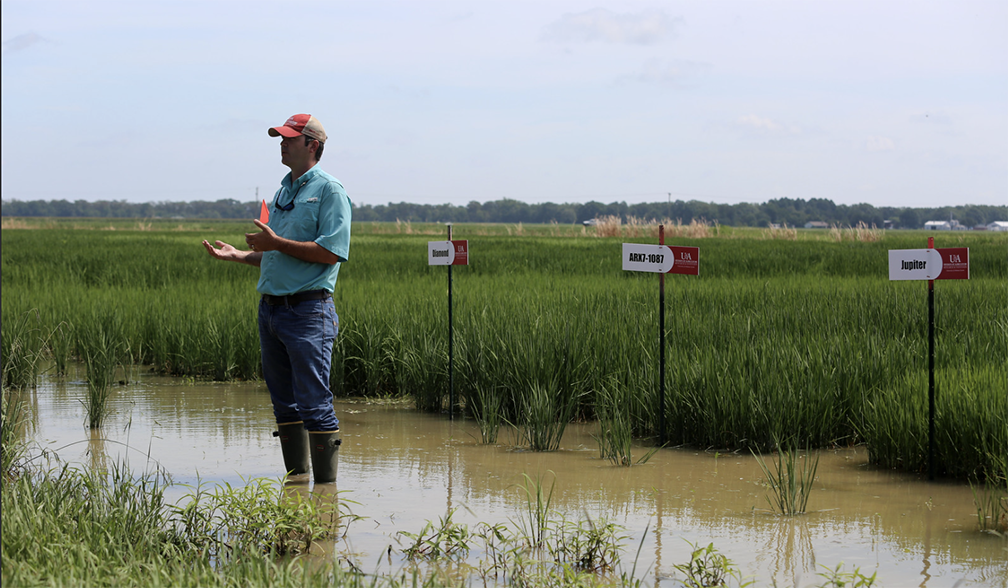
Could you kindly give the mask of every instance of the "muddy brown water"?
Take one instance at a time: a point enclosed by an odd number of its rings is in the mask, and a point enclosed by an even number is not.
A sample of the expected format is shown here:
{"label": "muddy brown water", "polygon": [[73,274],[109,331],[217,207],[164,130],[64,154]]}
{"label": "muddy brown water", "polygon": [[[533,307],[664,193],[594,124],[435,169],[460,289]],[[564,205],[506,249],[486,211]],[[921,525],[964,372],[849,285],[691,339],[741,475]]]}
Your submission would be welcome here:
{"label": "muddy brown water", "polygon": [[[539,453],[518,449],[514,438],[502,430],[497,446],[482,445],[474,422],[418,413],[402,406],[340,401],[336,405],[343,435],[336,488],[362,519],[352,524],[336,550],[365,571],[398,569],[403,560],[388,560],[388,548],[401,549],[397,531],[416,532],[455,509],[454,521],[474,527],[478,522],[507,523],[517,518],[524,504],[523,473],[551,484],[555,473],[554,510],[570,519],[591,515],[625,527],[623,566],[630,570],[643,534],[643,546],[635,568],[647,586],[677,586],[682,576],[673,566],[688,561],[692,544],[713,544],[759,585],[809,585],[823,582],[817,574],[842,563],[848,572],[856,566],[867,575],[876,572],[881,586],[1008,586],[1008,539],[979,532],[970,486],[955,482],[930,483],[915,476],[872,468],[864,447],[821,452],[816,483],[805,515],[783,518],[768,511],[762,471],[750,455],[679,449],[660,450],[646,464],[623,469],[599,458],[593,424],[568,426],[559,452]],[[126,461],[134,472],[163,467],[177,484],[222,483],[240,485],[252,477],[278,478],[282,462],[267,391],[262,383],[203,383],[143,375],[137,383],[115,389],[111,418],[98,435],[86,429],[83,382],[44,378],[31,398],[35,424],[31,452],[53,451],[64,461],[92,465]],[[167,495],[179,501],[189,489],[174,485]],[[304,483],[301,491],[331,493],[333,489]]]}

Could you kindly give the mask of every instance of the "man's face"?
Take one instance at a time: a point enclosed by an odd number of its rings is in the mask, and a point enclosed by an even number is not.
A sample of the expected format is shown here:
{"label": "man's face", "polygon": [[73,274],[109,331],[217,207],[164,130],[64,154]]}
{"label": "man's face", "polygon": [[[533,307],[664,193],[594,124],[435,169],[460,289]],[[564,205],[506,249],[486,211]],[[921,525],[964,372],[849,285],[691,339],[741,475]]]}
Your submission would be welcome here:
{"label": "man's face", "polygon": [[284,165],[293,169],[306,166],[310,167],[314,162],[314,156],[310,146],[315,142],[310,140],[306,146],[306,136],[301,135],[293,137],[283,137],[280,144],[281,150],[281,160]]}

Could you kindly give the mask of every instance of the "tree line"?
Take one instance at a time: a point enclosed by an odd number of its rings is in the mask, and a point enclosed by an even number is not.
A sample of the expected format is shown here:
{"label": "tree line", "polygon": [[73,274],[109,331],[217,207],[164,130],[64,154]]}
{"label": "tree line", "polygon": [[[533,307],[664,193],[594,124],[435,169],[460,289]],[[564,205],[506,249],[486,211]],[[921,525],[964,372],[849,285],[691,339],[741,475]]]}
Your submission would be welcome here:
{"label": "tree line", "polygon": [[[888,220],[894,228],[920,229],[926,221],[953,219],[967,227],[1008,220],[1008,206],[962,205],[931,208],[896,207],[876,207],[870,204],[838,205],[827,199],[800,199],[780,198],[761,203],[715,204],[695,200],[630,204],[625,202],[549,203],[530,204],[510,199],[483,202],[471,201],[467,205],[396,203],[353,206],[353,220],[368,222],[436,222],[543,223],[574,224],[605,216],[617,216],[625,222],[632,217],[642,221],[659,221],[667,219],[688,223],[695,219],[730,226],[764,227],[772,224],[802,227],[808,222],[818,222],[845,227],[863,224],[882,228]],[[241,219],[258,217],[260,203],[223,199],[215,201],[133,203],[124,201],[46,200],[27,201],[11,200],[0,203],[0,215],[7,217],[47,217],[185,219]]]}

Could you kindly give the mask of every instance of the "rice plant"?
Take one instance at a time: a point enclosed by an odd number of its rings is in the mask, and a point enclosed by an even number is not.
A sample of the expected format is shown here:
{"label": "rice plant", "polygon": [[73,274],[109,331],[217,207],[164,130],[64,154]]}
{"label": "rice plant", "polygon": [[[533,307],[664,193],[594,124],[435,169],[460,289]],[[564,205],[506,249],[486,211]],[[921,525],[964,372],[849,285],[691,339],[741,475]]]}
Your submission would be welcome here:
{"label": "rice plant", "polygon": [[659,448],[654,447],[634,463],[631,452],[633,441],[633,424],[631,412],[632,396],[627,386],[615,378],[611,378],[596,390],[595,410],[598,421],[598,432],[595,438],[599,446],[600,458],[606,459],[615,465],[628,467],[633,465],[646,463]]}
{"label": "rice plant", "polygon": [[1008,485],[999,485],[992,483],[974,486],[973,482],[970,485],[973,493],[978,522],[978,528],[982,531],[987,531],[1002,534],[1008,533]]}
{"label": "rice plant", "polygon": [[72,358],[74,335],[73,326],[69,323],[65,321],[61,321],[56,326],[48,338],[48,347],[53,360],[55,371],[57,377],[63,377],[67,375],[68,363]]}
{"label": "rice plant", "polygon": [[414,345],[402,351],[402,358],[400,366],[404,374],[404,384],[412,397],[418,409],[425,412],[439,412],[447,407],[448,393],[447,347],[443,340],[432,334],[427,334],[414,341]]}
{"label": "rice plant", "polygon": [[498,356],[496,350],[482,338],[485,331],[478,331],[468,341],[463,340],[459,354],[459,375],[457,386],[466,401],[468,413],[475,419],[480,430],[481,442],[485,444],[496,444],[500,428],[504,421],[506,376],[503,363]]}
{"label": "rice plant", "polygon": [[520,435],[533,451],[554,451],[558,448],[574,407],[569,397],[565,399],[554,382],[532,382],[527,389],[521,392],[522,409],[519,423]]}
{"label": "rice plant", "polygon": [[0,381],[0,473],[4,483],[20,474],[21,466],[21,461],[27,450],[25,439],[30,422],[28,415],[28,406],[20,391],[10,389]]}
{"label": "rice plant", "polygon": [[800,458],[792,442],[783,448],[778,442],[776,456],[773,462],[773,471],[768,467],[764,459],[757,453],[753,453],[767,481],[770,493],[765,497],[772,510],[782,515],[805,514],[808,501],[815,478],[819,460],[818,454],[813,458],[808,448]]}
{"label": "rice plant", "polygon": [[[998,479],[1001,474],[1000,464],[1008,459],[1008,374],[1002,366],[936,369],[936,414],[935,457],[938,474],[968,479]],[[927,470],[928,450],[928,384],[926,371],[922,370],[897,379],[885,388],[867,394],[863,411],[864,424],[860,433],[867,442],[871,460],[882,467],[899,468],[921,473]]]}
{"label": "rice plant", "polygon": [[32,308],[11,316],[6,313],[2,322],[2,334],[0,338],[2,342],[2,380],[5,385],[17,389],[35,388],[41,370],[45,340],[42,334],[41,318],[38,309]]}
{"label": "rice plant", "polygon": [[[555,227],[523,227],[524,236],[507,236],[505,227],[467,227],[480,258],[455,274],[455,388],[460,404],[482,423],[488,442],[502,422],[524,428],[532,416],[548,421],[544,391],[557,397],[553,421],[564,423],[597,417],[600,386],[614,376],[630,389],[629,418],[632,439],[652,438],[663,415],[672,445],[766,450],[775,438],[793,435],[804,447],[867,442],[874,463],[919,472],[922,457],[918,397],[926,345],[925,290],[885,281],[886,249],[919,247],[922,235],[909,231],[836,242],[799,231],[794,239],[761,239],[760,231],[683,232],[676,241],[703,246],[704,264],[700,278],[680,276],[668,284],[666,415],[657,414],[656,292],[653,277],[621,271],[618,237],[582,238],[583,231],[557,232]],[[36,352],[11,358],[8,334],[23,314],[39,309],[39,333],[52,333],[60,323],[74,326],[74,342],[96,308],[113,308],[122,326],[115,336],[129,353],[122,363],[146,365],[161,373],[197,378],[256,379],[261,373],[255,316],[254,270],[235,264],[216,264],[196,245],[209,226],[193,224],[194,231],[99,231],[61,227],[34,230],[4,229],[3,378],[13,387],[16,361],[29,366]],[[410,395],[424,410],[443,411],[447,390],[444,274],[423,264],[421,253],[433,225],[397,233],[392,226],[354,225],[357,262],[344,267],[334,296],[342,327],[332,355],[331,389],[340,396]],[[1006,235],[972,233],[955,237],[970,247],[971,279],[962,283],[943,283],[936,299],[940,399],[938,471],[960,479],[981,478],[1008,444],[994,424],[1008,420],[1008,367],[999,359],[1008,344],[1008,259],[1003,255]],[[239,241],[245,229],[241,224],[220,223],[213,236]],[[536,432],[536,446],[551,447],[561,428]],[[49,343],[56,364],[85,350],[60,351]],[[630,228],[649,241],[651,225]]]}
{"label": "rice plant", "polygon": [[80,351],[86,371],[87,391],[84,401],[88,424],[91,429],[96,429],[101,427],[109,413],[109,401],[112,391],[112,387],[116,382],[116,372],[123,362],[125,342],[119,335],[119,325],[114,314],[93,315],[91,322],[78,329],[77,347]]}
{"label": "rice plant", "polygon": [[496,444],[502,421],[503,396],[497,388],[484,385],[476,385],[467,397],[470,405],[470,411],[476,421],[480,431],[482,444]]}
{"label": "rice plant", "polygon": [[[1003,535],[1008,534],[1008,456],[1002,454],[994,458],[996,465],[994,471],[989,473],[984,482],[976,481],[976,486],[972,480],[970,486],[973,493],[979,528],[981,530]],[[1003,424],[1008,429],[1008,421]]]}

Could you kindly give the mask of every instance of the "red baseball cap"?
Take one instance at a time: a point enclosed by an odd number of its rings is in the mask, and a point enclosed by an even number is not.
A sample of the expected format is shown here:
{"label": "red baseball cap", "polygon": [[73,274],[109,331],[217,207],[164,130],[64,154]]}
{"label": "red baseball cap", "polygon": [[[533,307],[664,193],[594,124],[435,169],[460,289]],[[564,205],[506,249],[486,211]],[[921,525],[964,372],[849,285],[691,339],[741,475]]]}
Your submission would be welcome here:
{"label": "red baseball cap", "polygon": [[287,119],[283,126],[274,127],[268,128],[268,134],[273,137],[281,136],[288,137],[292,137],[303,135],[319,141],[325,143],[327,136],[321,123],[314,116],[307,114],[296,114]]}

